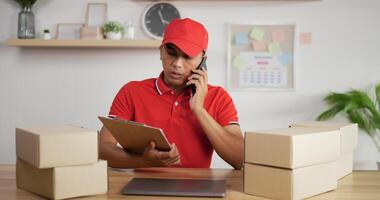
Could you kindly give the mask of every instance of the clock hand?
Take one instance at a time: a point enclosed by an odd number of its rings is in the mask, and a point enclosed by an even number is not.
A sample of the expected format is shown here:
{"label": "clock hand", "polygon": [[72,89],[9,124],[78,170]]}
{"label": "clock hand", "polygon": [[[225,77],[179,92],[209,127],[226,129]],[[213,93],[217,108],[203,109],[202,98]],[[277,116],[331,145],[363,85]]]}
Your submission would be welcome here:
{"label": "clock hand", "polygon": [[165,24],[166,21],[164,20],[162,14],[160,10],[158,10],[158,14],[162,23]]}
{"label": "clock hand", "polygon": [[164,24],[168,25],[170,23],[168,21],[164,20],[163,23]]}

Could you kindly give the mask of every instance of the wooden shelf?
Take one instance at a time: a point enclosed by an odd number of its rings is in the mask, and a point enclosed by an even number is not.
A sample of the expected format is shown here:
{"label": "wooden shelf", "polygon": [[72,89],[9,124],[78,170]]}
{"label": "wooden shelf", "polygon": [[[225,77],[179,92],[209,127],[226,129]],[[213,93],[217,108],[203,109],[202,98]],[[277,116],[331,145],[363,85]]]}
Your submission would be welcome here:
{"label": "wooden shelf", "polygon": [[159,40],[102,40],[80,40],[82,39],[74,40],[58,40],[54,39],[50,40],[34,39],[9,39],[6,44],[10,46],[23,47],[61,47],[84,48],[158,48],[162,42]]}

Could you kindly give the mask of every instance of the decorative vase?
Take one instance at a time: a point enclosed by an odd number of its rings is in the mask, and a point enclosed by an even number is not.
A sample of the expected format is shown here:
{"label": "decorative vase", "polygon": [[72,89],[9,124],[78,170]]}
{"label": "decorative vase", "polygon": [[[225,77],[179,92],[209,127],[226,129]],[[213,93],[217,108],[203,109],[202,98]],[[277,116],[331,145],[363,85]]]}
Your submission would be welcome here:
{"label": "decorative vase", "polygon": [[108,32],[106,33],[107,39],[114,40],[121,40],[122,36],[121,32],[116,33],[114,32]]}
{"label": "decorative vase", "polygon": [[31,12],[31,7],[24,7],[20,12],[18,16],[18,38],[23,39],[31,39],[35,38],[35,28],[34,15],[32,11]]}

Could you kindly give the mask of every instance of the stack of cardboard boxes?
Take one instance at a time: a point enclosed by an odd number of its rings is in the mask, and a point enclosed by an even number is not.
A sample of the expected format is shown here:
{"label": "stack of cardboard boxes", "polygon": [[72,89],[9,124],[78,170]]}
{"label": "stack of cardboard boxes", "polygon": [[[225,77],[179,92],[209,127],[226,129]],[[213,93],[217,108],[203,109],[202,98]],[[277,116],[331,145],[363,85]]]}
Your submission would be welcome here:
{"label": "stack of cardboard boxes", "polygon": [[244,192],[254,195],[277,199],[301,199],[316,195],[325,192],[336,189],[338,179],[352,172],[352,153],[356,143],[357,135],[357,126],[349,124],[329,124],[321,122],[317,123],[312,123],[293,125],[289,128],[250,132],[246,132],[245,137],[245,153],[244,176]]}
{"label": "stack of cardboard boxes", "polygon": [[106,193],[108,189],[107,165],[107,161],[98,160],[98,132],[73,126],[56,126],[54,127],[24,128],[16,128],[16,153],[17,157],[16,170],[17,187],[52,199],[61,199]]}

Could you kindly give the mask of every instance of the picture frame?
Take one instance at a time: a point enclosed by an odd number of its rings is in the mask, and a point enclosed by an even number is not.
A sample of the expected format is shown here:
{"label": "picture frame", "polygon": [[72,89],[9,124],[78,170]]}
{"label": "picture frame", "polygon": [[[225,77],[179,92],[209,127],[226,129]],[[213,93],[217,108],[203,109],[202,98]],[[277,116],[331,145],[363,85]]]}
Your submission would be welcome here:
{"label": "picture frame", "polygon": [[277,24],[232,24],[227,24],[228,28],[227,73],[227,89],[234,91],[295,91],[295,47],[296,25],[291,23]]}
{"label": "picture frame", "polygon": [[107,22],[108,18],[108,7],[107,3],[89,3],[87,4],[86,15],[86,20],[85,25],[88,27],[101,27]]}
{"label": "picture frame", "polygon": [[83,23],[58,23],[56,27],[56,34],[55,38],[58,39],[80,39],[81,37],[81,28],[85,26],[84,25]]}

